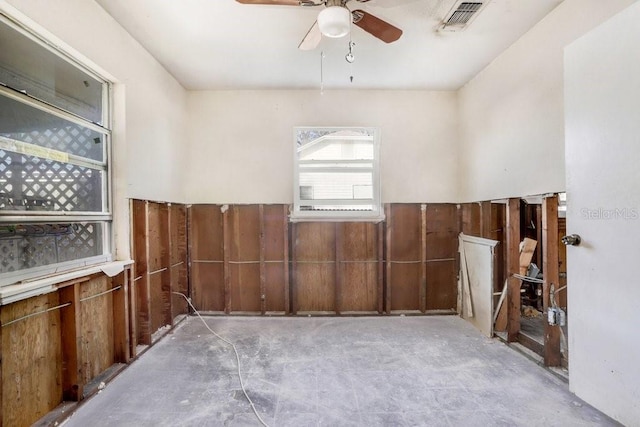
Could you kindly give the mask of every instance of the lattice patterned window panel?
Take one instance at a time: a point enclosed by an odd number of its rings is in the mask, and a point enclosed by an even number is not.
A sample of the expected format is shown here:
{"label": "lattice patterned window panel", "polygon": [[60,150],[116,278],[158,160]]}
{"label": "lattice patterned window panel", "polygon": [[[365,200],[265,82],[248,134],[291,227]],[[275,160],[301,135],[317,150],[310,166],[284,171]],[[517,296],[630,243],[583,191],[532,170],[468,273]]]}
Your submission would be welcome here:
{"label": "lattice patterned window panel", "polygon": [[103,225],[99,223],[76,223],[72,224],[29,224],[0,226],[0,273],[11,272],[54,264],[101,255],[103,251]]}

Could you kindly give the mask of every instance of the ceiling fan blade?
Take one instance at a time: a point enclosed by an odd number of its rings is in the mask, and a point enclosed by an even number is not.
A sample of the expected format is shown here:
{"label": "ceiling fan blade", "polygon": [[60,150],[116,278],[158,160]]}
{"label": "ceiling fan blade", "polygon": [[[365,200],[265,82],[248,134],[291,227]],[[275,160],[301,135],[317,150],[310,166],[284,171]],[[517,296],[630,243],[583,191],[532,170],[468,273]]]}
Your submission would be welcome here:
{"label": "ceiling fan blade", "polygon": [[322,35],[319,28],[317,21],[316,21],[309,30],[299,45],[298,48],[302,50],[312,50],[316,48],[322,39]]}
{"label": "ceiling fan blade", "polygon": [[302,2],[299,0],[235,0],[242,4],[268,5],[284,5],[299,6]]}
{"label": "ceiling fan blade", "polygon": [[352,13],[354,24],[381,40],[387,43],[391,43],[399,39],[402,34],[402,30],[373,15],[362,10],[354,10]]}

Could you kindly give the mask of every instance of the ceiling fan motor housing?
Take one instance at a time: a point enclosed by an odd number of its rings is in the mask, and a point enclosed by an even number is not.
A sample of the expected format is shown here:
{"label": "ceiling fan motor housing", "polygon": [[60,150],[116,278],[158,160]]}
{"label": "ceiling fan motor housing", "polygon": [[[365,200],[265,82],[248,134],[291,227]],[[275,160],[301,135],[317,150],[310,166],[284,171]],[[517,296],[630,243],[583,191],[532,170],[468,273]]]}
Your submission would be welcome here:
{"label": "ceiling fan motor housing", "polygon": [[346,7],[340,6],[329,6],[320,12],[317,18],[318,25],[322,34],[328,37],[335,38],[343,37],[349,33],[351,22],[351,13]]}

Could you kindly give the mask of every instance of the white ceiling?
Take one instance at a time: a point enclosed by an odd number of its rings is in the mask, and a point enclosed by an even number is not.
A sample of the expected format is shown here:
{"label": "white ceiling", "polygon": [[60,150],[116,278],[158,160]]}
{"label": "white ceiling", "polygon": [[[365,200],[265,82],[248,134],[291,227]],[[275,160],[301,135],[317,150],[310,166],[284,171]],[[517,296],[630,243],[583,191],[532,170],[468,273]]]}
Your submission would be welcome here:
{"label": "white ceiling", "polygon": [[457,0],[372,0],[367,3],[348,2],[349,9],[363,9],[402,29],[404,33],[396,43],[386,44],[354,25],[351,36],[356,45],[354,49],[355,60],[352,66],[343,59],[348,50],[348,37],[341,39],[324,39],[315,51],[301,51],[297,47],[323,6],[307,7],[240,4],[233,0],[95,0],[108,12],[162,64],[186,88],[192,90],[221,89],[266,89],[305,88],[410,89],[455,90],[467,82],[563,0],[491,0],[465,31],[454,33],[436,32],[438,25]]}

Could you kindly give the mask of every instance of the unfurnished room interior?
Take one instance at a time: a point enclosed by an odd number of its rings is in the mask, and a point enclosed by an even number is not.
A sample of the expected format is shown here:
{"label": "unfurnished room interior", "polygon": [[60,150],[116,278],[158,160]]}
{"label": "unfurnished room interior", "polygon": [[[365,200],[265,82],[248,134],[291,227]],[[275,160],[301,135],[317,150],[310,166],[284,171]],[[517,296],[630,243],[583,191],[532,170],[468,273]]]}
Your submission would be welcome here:
{"label": "unfurnished room interior", "polygon": [[640,426],[640,287],[633,267],[640,255],[640,50],[640,2],[629,0],[77,0],[0,0],[0,426]]}

